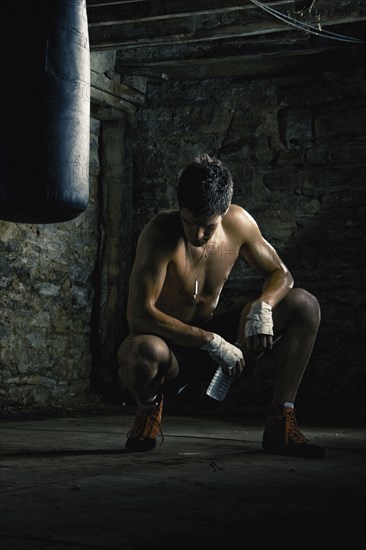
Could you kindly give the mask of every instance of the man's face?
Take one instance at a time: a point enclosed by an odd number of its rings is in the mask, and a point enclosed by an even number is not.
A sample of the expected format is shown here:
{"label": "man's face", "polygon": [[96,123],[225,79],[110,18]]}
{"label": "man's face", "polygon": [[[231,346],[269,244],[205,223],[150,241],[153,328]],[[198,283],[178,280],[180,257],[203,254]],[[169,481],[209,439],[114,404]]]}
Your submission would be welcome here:
{"label": "man's face", "polygon": [[188,209],[184,208],[180,208],[180,215],[182,222],[184,231],[188,241],[192,246],[201,247],[205,245],[212,237],[221,224],[223,216],[220,214],[207,217],[194,217]]}

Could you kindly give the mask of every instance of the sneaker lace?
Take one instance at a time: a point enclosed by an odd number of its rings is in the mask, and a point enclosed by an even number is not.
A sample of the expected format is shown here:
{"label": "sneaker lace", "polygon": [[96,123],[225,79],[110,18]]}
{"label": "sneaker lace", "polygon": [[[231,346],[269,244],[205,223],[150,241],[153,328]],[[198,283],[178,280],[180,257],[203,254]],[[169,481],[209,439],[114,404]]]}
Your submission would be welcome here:
{"label": "sneaker lace", "polygon": [[285,416],[285,442],[287,447],[290,438],[292,443],[298,444],[299,443],[308,443],[308,441],[302,432],[299,430],[295,416],[292,410],[286,411]]}
{"label": "sneaker lace", "polygon": [[131,429],[127,432],[127,437],[132,437],[134,438],[141,437],[142,439],[147,438],[151,435],[156,438],[159,432],[161,439],[160,446],[164,441],[164,436],[161,422],[157,419],[160,407],[157,407],[154,411],[144,410],[140,410],[136,415],[134,423]]}

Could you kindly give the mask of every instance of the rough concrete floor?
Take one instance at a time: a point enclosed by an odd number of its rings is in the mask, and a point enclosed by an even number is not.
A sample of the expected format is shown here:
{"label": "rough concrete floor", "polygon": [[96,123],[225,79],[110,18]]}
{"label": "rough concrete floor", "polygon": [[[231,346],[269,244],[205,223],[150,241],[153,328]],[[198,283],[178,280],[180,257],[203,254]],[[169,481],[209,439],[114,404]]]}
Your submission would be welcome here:
{"label": "rough concrete floor", "polygon": [[262,423],[253,421],[248,426],[240,419],[211,415],[199,417],[163,416],[164,443],[149,453],[127,453],[124,447],[126,434],[135,414],[125,410],[120,413],[41,419],[4,419],[1,424],[1,535],[0,550],[163,549],[211,548],[284,549],[366,549],[365,522],[366,434],[363,428],[349,428],[301,426],[303,432],[314,441],[326,447],[326,456],[318,461],[268,455],[261,450]]}

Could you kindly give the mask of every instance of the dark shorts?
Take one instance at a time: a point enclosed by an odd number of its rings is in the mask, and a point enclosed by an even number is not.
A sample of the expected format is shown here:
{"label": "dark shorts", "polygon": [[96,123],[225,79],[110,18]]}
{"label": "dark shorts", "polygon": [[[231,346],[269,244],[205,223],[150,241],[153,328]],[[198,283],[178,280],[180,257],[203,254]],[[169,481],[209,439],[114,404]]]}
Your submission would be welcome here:
{"label": "dark shorts", "polygon": [[[173,380],[166,383],[163,390],[167,393],[177,393],[181,387],[187,384],[202,381],[209,381],[213,376],[218,366],[210,357],[207,352],[198,348],[194,348],[170,343],[169,346],[178,361],[179,369],[178,376]],[[237,336],[241,313],[243,305],[227,313],[219,315],[213,316],[202,328],[207,331],[219,334],[227,341],[233,344],[237,341]]]}

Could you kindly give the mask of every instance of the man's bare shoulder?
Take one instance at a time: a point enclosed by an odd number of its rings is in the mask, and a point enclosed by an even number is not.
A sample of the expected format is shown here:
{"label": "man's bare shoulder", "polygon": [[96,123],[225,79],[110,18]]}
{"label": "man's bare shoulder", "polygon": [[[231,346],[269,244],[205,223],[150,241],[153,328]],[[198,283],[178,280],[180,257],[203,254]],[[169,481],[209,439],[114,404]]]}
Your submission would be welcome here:
{"label": "man's bare shoulder", "polygon": [[226,227],[228,231],[234,230],[235,232],[246,233],[250,234],[253,230],[256,231],[258,227],[256,222],[252,216],[244,208],[240,206],[235,204],[231,204],[228,211],[224,217],[223,222],[224,227]]}
{"label": "man's bare shoulder", "polygon": [[172,209],[170,210],[164,210],[159,212],[152,217],[147,224],[145,228],[158,230],[177,229],[181,227],[179,212],[177,209]]}
{"label": "man's bare shoulder", "polygon": [[179,211],[175,209],[173,210],[165,210],[160,212],[153,216],[145,226],[141,234],[142,237],[152,242],[166,243],[167,246],[174,246],[182,236],[182,226]]}

